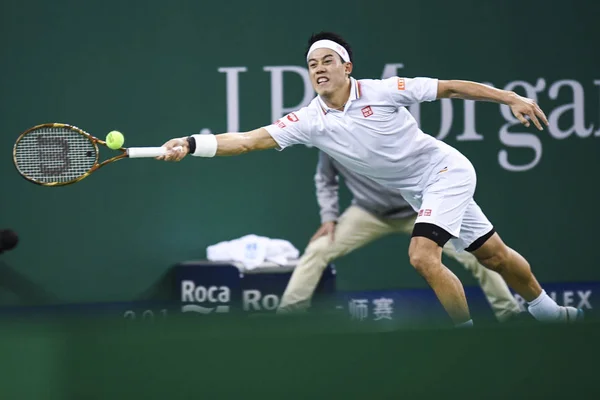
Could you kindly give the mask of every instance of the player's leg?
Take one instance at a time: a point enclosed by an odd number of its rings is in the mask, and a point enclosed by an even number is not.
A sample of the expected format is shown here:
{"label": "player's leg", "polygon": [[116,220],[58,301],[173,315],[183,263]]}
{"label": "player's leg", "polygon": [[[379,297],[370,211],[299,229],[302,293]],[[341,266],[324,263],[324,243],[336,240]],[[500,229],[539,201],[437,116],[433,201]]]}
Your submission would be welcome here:
{"label": "player's leg", "polygon": [[[457,252],[451,240],[442,248],[442,253],[456,260],[464,266],[478,281],[497,319],[501,321],[505,321],[511,317],[520,313],[520,309],[518,303],[510,291],[507,284],[499,274],[487,268],[480,264],[475,256],[468,252]],[[409,234],[412,232],[416,218],[416,213],[414,216],[392,221],[398,233]]]}
{"label": "player's leg", "polygon": [[451,271],[442,264],[441,256],[443,247],[453,237],[458,237],[464,214],[474,192],[476,184],[476,177],[474,169],[469,161],[463,156],[458,153],[445,159],[443,164],[438,165],[437,172],[429,178],[426,188],[423,192],[420,206],[413,230],[409,251],[410,262],[429,284],[435,292],[439,300],[455,324],[472,324],[462,282]]}
{"label": "player's leg", "polygon": [[351,206],[341,215],[337,223],[333,243],[329,237],[320,237],[309,244],[294,270],[283,295],[277,313],[305,310],[310,305],[310,301],[322,274],[328,263],[380,237],[392,232],[393,228],[384,221],[356,206]]}
{"label": "player's leg", "polygon": [[537,320],[549,322],[559,321],[572,322],[583,317],[583,312],[572,307],[561,307],[545,293],[532,272],[529,263],[524,257],[504,243],[494,229],[489,221],[476,203],[472,201],[465,214],[460,240],[467,246],[466,250],[470,252],[486,267],[499,273],[512,289],[520,295],[529,303],[528,310]]}
{"label": "player's leg", "polygon": [[528,310],[537,320],[545,322],[573,322],[583,318],[583,311],[572,307],[561,307],[543,291],[532,272],[529,264],[525,258],[504,243],[496,232],[495,233],[478,248],[472,251],[482,264],[500,274],[509,285],[528,302]]}
{"label": "player's leg", "polygon": [[446,241],[450,239],[451,235],[446,231],[434,225],[429,224],[417,223],[414,230],[413,235],[420,235],[411,237],[409,249],[409,254],[410,262],[419,274],[424,278],[435,293],[444,308],[456,325],[465,324],[470,324],[470,315],[463,287],[459,279],[446,267],[441,263],[442,248],[445,243],[438,238],[443,237]]}
{"label": "player's leg", "polygon": [[457,252],[451,240],[443,247],[443,254],[454,259],[464,266],[477,280],[493,311],[497,319],[502,322],[507,320],[521,312],[518,303],[512,294],[503,278],[498,273],[487,268],[482,265],[473,254],[465,251],[461,252]]}

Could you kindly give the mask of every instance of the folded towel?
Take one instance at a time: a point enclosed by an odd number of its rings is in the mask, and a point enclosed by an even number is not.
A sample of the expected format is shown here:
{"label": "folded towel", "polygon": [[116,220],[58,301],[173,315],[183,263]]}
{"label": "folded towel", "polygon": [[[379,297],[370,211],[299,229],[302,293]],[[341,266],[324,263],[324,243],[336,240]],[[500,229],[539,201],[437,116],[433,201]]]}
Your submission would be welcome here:
{"label": "folded towel", "polygon": [[299,257],[299,251],[288,241],[280,239],[272,239],[265,237],[250,234],[234,240],[221,242],[207,247],[207,259],[211,261],[234,261],[242,263],[246,269],[252,269],[262,264],[266,261],[280,265],[284,265]]}

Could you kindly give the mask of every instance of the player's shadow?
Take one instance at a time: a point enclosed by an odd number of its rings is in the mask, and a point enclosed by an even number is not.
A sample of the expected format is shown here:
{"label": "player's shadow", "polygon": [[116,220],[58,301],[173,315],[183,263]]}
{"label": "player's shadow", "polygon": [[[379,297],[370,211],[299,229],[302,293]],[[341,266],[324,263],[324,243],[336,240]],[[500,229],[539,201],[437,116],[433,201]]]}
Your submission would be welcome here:
{"label": "player's shadow", "polygon": [[[0,260],[0,290],[12,293],[18,298],[18,303],[10,305],[25,306],[32,306],[52,304],[57,304],[60,300],[57,296],[50,292],[21,273],[17,271],[4,262]],[[1,307],[5,304],[0,304]]]}

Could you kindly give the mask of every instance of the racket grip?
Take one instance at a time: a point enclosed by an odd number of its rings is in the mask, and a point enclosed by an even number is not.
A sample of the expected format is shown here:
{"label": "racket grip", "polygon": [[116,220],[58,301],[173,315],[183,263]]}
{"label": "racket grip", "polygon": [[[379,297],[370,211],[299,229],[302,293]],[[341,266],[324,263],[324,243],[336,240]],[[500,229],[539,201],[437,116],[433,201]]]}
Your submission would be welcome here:
{"label": "racket grip", "polygon": [[[127,149],[127,154],[129,158],[152,158],[161,156],[166,154],[167,150],[163,147],[133,147]],[[178,146],[173,149],[177,151],[182,147]]]}

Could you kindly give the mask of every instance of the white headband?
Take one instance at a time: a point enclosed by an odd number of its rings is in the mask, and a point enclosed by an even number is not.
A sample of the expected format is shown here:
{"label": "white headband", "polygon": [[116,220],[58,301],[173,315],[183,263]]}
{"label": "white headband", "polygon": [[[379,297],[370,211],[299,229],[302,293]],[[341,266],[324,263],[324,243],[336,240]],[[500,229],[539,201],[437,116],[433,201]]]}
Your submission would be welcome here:
{"label": "white headband", "polygon": [[345,48],[337,43],[331,40],[319,40],[312,44],[307,54],[307,62],[310,55],[314,50],[321,48],[326,48],[330,49],[334,51],[340,55],[344,62],[350,62],[350,58]]}

